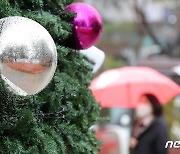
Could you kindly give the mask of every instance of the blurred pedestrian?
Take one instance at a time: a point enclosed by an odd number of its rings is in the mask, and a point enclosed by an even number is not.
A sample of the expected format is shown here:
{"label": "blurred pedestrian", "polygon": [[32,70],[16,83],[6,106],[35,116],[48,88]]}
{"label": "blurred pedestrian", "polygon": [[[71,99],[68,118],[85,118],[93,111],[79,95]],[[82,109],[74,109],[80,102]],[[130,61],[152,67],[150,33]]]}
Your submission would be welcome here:
{"label": "blurred pedestrian", "polygon": [[155,96],[150,94],[147,94],[142,97],[138,106],[135,110],[136,121],[133,128],[132,137],[130,143],[131,154],[168,154],[168,150],[164,147],[167,141],[167,128],[166,123],[162,115],[163,113],[163,107]]}

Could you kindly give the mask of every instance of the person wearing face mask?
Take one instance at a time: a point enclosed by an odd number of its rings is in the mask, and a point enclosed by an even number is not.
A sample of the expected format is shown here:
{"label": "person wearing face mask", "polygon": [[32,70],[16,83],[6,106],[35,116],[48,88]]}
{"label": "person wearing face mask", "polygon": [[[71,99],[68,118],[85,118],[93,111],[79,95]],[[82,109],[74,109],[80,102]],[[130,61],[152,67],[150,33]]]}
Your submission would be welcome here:
{"label": "person wearing face mask", "polygon": [[154,95],[148,94],[142,97],[140,102],[138,106],[135,110],[136,119],[137,119],[134,125],[132,133],[132,137],[130,143],[130,153],[133,154],[168,154],[168,150],[164,147],[167,141],[167,128],[166,123],[162,115],[163,111],[163,107],[162,106]]}

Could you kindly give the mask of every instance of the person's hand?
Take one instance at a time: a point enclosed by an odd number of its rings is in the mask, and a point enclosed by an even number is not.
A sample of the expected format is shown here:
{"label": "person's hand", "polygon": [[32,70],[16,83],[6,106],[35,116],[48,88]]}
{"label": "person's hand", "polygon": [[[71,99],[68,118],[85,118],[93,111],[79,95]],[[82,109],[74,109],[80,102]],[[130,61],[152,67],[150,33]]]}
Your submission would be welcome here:
{"label": "person's hand", "polygon": [[133,148],[131,149],[135,148],[138,143],[137,139],[132,137],[130,140],[130,148]]}

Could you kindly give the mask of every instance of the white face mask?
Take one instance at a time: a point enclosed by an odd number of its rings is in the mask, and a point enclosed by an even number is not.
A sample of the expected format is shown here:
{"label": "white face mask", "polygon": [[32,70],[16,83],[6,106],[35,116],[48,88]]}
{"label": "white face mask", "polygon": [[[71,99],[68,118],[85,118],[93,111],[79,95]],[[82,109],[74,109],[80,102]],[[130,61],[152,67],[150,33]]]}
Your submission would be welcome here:
{"label": "white face mask", "polygon": [[152,106],[148,104],[142,104],[138,106],[135,110],[136,115],[138,118],[142,118],[147,116],[152,115],[153,111]]}

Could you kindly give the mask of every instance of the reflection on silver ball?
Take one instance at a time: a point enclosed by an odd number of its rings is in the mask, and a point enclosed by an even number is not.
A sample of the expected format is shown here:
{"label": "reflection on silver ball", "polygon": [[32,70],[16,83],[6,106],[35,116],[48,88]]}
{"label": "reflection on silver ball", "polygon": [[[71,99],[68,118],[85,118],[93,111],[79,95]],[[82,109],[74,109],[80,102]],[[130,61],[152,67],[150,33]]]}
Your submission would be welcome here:
{"label": "reflection on silver ball", "polygon": [[16,17],[9,17],[0,19],[0,73],[2,78],[8,85],[12,91],[19,95],[32,95],[37,93],[44,89],[53,77],[57,64],[57,53],[55,44],[52,38],[46,29],[36,22],[28,18],[20,17],[14,16]]}

